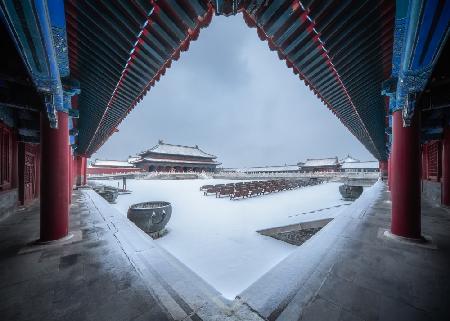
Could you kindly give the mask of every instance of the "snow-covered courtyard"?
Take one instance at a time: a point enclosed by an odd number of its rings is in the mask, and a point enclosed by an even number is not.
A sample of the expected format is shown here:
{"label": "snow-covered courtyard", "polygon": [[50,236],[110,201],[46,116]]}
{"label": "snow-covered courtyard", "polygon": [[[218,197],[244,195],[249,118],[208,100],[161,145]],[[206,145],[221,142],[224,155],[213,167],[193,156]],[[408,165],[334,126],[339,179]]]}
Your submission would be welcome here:
{"label": "snow-covered courtyard", "polygon": [[[299,247],[261,235],[255,231],[262,229],[330,217],[338,215],[346,206],[343,206],[306,214],[302,213],[326,208],[349,202],[342,201],[338,188],[341,183],[329,183],[242,200],[232,201],[227,198],[218,199],[213,196],[204,196],[199,190],[200,185],[225,183],[229,181],[219,180],[127,180],[127,187],[133,194],[119,195],[116,204],[112,205],[125,215],[131,204],[147,201],[168,201],[172,203],[172,217],[167,226],[169,233],[156,241],[163,247],[229,299],[233,299],[261,276]],[[117,181],[99,181],[103,184],[117,186]]]}

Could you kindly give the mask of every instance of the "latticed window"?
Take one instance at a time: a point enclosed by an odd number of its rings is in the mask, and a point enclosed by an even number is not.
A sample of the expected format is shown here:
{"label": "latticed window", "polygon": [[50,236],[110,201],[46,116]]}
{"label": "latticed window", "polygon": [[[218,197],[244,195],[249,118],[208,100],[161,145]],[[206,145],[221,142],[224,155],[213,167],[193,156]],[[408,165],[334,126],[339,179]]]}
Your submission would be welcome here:
{"label": "latticed window", "polygon": [[427,146],[427,153],[428,175],[428,179],[435,180],[439,180],[440,176],[440,143],[437,141],[432,141],[434,142],[430,142]]}

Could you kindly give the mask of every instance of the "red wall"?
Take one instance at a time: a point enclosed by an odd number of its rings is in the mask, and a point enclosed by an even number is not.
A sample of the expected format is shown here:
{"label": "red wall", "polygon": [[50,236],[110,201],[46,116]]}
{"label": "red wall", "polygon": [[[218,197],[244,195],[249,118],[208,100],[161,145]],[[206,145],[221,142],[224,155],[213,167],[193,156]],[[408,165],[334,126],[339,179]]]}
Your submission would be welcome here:
{"label": "red wall", "polygon": [[40,172],[40,145],[21,142],[18,142],[15,130],[6,126],[0,122],[0,192],[18,188],[18,200],[19,204],[23,205],[39,196]]}
{"label": "red wall", "polygon": [[142,172],[143,170],[139,168],[132,168],[126,167],[122,168],[104,167],[88,167],[87,170],[87,174],[89,175],[108,174],[129,173],[138,172]]}
{"label": "red wall", "polygon": [[39,162],[39,145],[20,142],[18,144],[18,160],[19,194],[19,203],[23,205],[36,198],[39,196],[40,173]]}

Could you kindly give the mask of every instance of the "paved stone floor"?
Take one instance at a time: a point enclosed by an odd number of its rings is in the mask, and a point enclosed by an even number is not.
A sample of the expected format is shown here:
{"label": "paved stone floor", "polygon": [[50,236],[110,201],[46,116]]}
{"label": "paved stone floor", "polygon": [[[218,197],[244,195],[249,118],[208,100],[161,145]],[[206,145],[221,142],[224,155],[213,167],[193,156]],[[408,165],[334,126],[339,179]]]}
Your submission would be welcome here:
{"label": "paved stone floor", "polygon": [[0,321],[25,320],[68,320],[149,321],[180,320],[191,321],[214,320],[220,321],[261,320],[247,306],[222,299],[221,295],[164,250],[156,246],[153,241],[119,213],[113,211],[105,201],[93,191],[75,192],[70,217],[70,230],[75,236],[72,241],[61,245],[45,247],[32,247],[28,245],[39,238],[39,207],[37,203],[18,211],[0,223]]}
{"label": "paved stone floor", "polygon": [[0,224],[0,320],[6,320],[156,320],[170,320],[160,303],[155,300],[142,283],[138,274],[124,254],[112,239],[112,235],[104,225],[101,218],[83,207],[76,196],[70,218],[70,226],[73,231],[81,229],[82,240],[69,244],[18,255],[19,251],[29,243],[39,238],[39,225],[38,204],[34,204],[12,216]]}
{"label": "paved stone floor", "polygon": [[70,244],[40,248],[30,252],[24,252],[28,244],[38,238],[39,226],[38,203],[24,208],[0,223],[0,320],[152,320],[193,320],[276,320],[280,321],[315,320],[367,320],[450,320],[450,211],[424,203],[423,233],[432,237],[437,250],[404,244],[378,237],[383,228],[390,228],[390,205],[387,192],[359,219],[351,222],[307,280],[295,293],[284,299],[277,309],[268,310],[253,304],[251,298],[243,297],[232,302],[221,299],[220,295],[175,260],[141,236],[119,217],[106,218],[90,204],[89,194],[76,192],[71,210],[71,232],[81,232],[81,237]]}
{"label": "paved stone floor", "polygon": [[450,210],[432,206],[424,200],[423,205],[422,227],[424,235],[431,236],[437,250],[401,243],[381,237],[380,232],[390,227],[390,209],[389,192],[384,191],[382,196],[361,218],[351,224],[334,245],[330,253],[330,260],[325,259],[308,281],[280,311],[273,312],[267,319],[280,321],[297,320],[358,321],[369,320],[398,321],[433,320],[437,321],[450,319]]}

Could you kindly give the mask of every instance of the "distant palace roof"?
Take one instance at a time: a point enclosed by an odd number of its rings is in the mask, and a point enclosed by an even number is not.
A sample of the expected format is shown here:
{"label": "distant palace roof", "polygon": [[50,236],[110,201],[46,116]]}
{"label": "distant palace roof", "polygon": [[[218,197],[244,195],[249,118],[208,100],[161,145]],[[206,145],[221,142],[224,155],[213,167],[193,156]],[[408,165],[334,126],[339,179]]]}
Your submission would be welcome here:
{"label": "distant palace roof", "polygon": [[332,158],[314,159],[307,159],[305,163],[301,166],[304,167],[313,167],[330,166],[334,166],[338,165],[338,158],[336,157]]}
{"label": "distant palace roof", "polygon": [[197,146],[192,147],[190,146],[167,144],[160,140],[157,145],[148,150],[142,152],[138,155],[143,156],[152,153],[158,154],[171,155],[176,155],[207,158],[213,159],[218,157],[211,154],[206,153]]}
{"label": "distant palace roof", "polygon": [[152,158],[150,157],[144,157],[137,160],[133,162],[135,163],[139,163],[144,161],[160,163],[166,163],[181,164],[179,163],[186,164],[195,164],[214,165],[219,165],[222,163],[216,162],[210,159],[202,160],[191,160],[175,159],[177,160],[171,159]]}
{"label": "distant palace roof", "polygon": [[139,156],[130,156],[128,159],[128,163],[133,163],[138,160],[142,158]]}
{"label": "distant palace roof", "polygon": [[349,155],[347,155],[346,158],[342,159],[340,162],[341,164],[345,163],[360,162],[360,160],[354,158]]}

